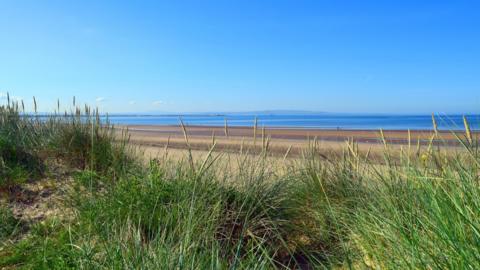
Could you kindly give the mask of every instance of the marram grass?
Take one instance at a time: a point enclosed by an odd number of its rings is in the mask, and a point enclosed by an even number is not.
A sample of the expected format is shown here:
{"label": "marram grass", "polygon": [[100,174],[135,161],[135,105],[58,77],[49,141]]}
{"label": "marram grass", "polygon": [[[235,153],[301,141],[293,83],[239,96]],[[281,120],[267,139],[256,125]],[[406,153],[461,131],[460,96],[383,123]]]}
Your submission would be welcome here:
{"label": "marram grass", "polygon": [[[247,146],[242,147],[241,153],[233,156],[215,151],[215,139],[212,135],[212,149],[201,159],[195,160],[190,151],[184,160],[170,159],[167,154],[145,164],[130,146],[127,132],[121,134],[89,108],[43,117],[36,115],[24,116],[21,106],[11,103],[0,107],[0,249],[0,268],[15,269],[320,269],[480,269],[480,183],[478,139],[465,120],[465,138],[460,138],[464,149],[453,148],[443,151],[432,145],[438,138],[432,137],[430,147],[412,149],[394,152],[385,141],[384,162],[376,163],[352,141],[347,142],[343,155],[327,157],[320,155],[317,140],[313,140],[301,158],[288,159],[288,152],[273,165],[268,152],[269,139],[262,133],[262,155],[251,155]],[[42,181],[43,176],[51,174],[51,161],[63,164],[71,172],[64,176],[73,178],[60,206],[68,210],[69,216],[49,218],[40,222],[19,220],[12,212],[13,202],[7,199],[26,182]],[[235,159],[237,169],[231,171],[222,160]],[[188,142],[187,128],[182,125]]]}

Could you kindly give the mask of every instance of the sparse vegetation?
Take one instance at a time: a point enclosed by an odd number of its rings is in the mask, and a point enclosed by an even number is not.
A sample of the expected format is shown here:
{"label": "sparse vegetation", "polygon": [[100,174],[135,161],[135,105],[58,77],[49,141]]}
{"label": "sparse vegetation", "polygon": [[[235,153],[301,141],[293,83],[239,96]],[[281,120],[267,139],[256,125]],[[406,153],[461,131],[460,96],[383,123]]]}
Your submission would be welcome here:
{"label": "sparse vegetation", "polygon": [[[4,205],[0,205],[0,241],[4,241],[10,238],[14,237],[20,232],[22,224],[19,220],[14,217],[12,211]],[[2,245],[0,243],[0,249]]]}
{"label": "sparse vegetation", "polygon": [[[190,153],[184,160],[173,160],[166,157],[150,160],[146,165],[129,145],[127,133],[117,134],[108,121],[102,122],[99,114],[88,109],[45,117],[23,115],[23,110],[16,104],[9,103],[0,108],[0,268],[43,269],[79,268],[84,269],[274,269],[278,268],[311,269],[325,268],[382,269],[414,268],[427,269],[480,269],[480,162],[476,134],[469,129],[466,121],[466,138],[460,138],[465,148],[447,154],[434,146],[416,150],[389,151],[386,144],[383,164],[373,164],[369,158],[358,151],[353,141],[348,143],[343,155],[324,159],[318,153],[318,147],[315,141],[301,159],[284,159],[282,168],[273,167],[268,160],[268,142],[264,143],[262,155],[248,155],[248,149],[242,149],[236,170],[227,170],[218,161],[224,154],[211,151],[201,160],[194,160]],[[41,220],[21,220],[12,213],[12,191],[27,182],[35,182],[52,173],[50,165],[51,161],[68,166],[71,188],[64,193],[64,207],[68,216],[45,217]]]}

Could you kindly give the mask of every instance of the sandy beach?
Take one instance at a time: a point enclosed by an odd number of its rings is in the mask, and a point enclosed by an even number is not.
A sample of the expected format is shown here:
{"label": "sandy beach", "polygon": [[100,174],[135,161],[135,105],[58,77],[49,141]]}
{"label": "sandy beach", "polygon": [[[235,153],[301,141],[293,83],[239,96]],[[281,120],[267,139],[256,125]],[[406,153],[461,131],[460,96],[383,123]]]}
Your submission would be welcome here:
{"label": "sandy beach", "polygon": [[[217,141],[215,150],[234,152],[242,151],[246,149],[253,153],[261,151],[262,147],[268,147],[271,154],[284,156],[288,151],[288,155],[293,156],[300,154],[311,143],[315,140],[318,146],[328,152],[338,152],[345,147],[345,141],[352,140],[357,142],[360,151],[367,151],[376,152],[383,149],[384,145],[380,131],[372,130],[347,130],[287,128],[275,128],[255,129],[251,127],[230,127],[196,126],[186,126],[189,148],[198,151],[206,151],[210,149],[213,140]],[[176,126],[133,125],[116,127],[119,129],[128,128],[132,143],[144,147],[149,152],[154,153],[165,148],[179,150],[188,148],[182,127]],[[428,144],[432,137],[434,131],[420,130],[413,131],[403,130],[388,130],[383,132],[386,141],[392,149],[399,149],[403,147],[408,147],[410,138],[410,147],[415,148],[419,145],[423,146]],[[458,140],[453,132],[439,132],[435,144],[458,146]],[[463,137],[463,133],[457,132],[456,136]]]}

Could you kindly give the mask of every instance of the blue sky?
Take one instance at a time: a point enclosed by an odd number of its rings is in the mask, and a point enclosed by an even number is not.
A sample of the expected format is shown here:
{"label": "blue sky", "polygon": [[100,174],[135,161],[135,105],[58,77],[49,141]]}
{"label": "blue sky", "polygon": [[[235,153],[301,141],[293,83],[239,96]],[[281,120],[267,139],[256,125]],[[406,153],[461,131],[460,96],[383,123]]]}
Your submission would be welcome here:
{"label": "blue sky", "polygon": [[35,95],[44,111],[54,109],[58,97],[62,103],[70,103],[73,95],[80,102],[100,107],[105,112],[188,112],[269,110],[276,109],[371,113],[480,113],[480,1],[312,1],[290,0],[240,1],[75,1],[0,0],[0,98],[5,102],[3,93],[8,92],[16,98],[23,98],[28,107]]}

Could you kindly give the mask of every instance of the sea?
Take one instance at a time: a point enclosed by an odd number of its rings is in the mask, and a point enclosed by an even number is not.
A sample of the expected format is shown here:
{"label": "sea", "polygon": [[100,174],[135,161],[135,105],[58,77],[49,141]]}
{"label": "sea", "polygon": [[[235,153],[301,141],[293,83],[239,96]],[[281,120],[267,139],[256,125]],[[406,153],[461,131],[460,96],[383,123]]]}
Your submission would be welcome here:
{"label": "sea", "polygon": [[[241,127],[254,126],[256,121],[258,127],[275,128],[294,128],[317,129],[343,129],[366,130],[376,130],[380,129],[389,130],[432,130],[434,126],[432,119],[432,115],[416,115],[362,114],[321,113],[309,114],[254,114],[233,113],[229,114],[198,114],[176,115],[109,115],[108,118],[111,124],[130,125],[179,125],[181,120],[186,125],[209,126],[224,126],[226,122],[228,126],[236,126]],[[464,130],[464,124],[463,117],[465,116],[472,130],[480,130],[480,114],[470,115],[448,115],[435,115],[435,122],[439,130]]]}

